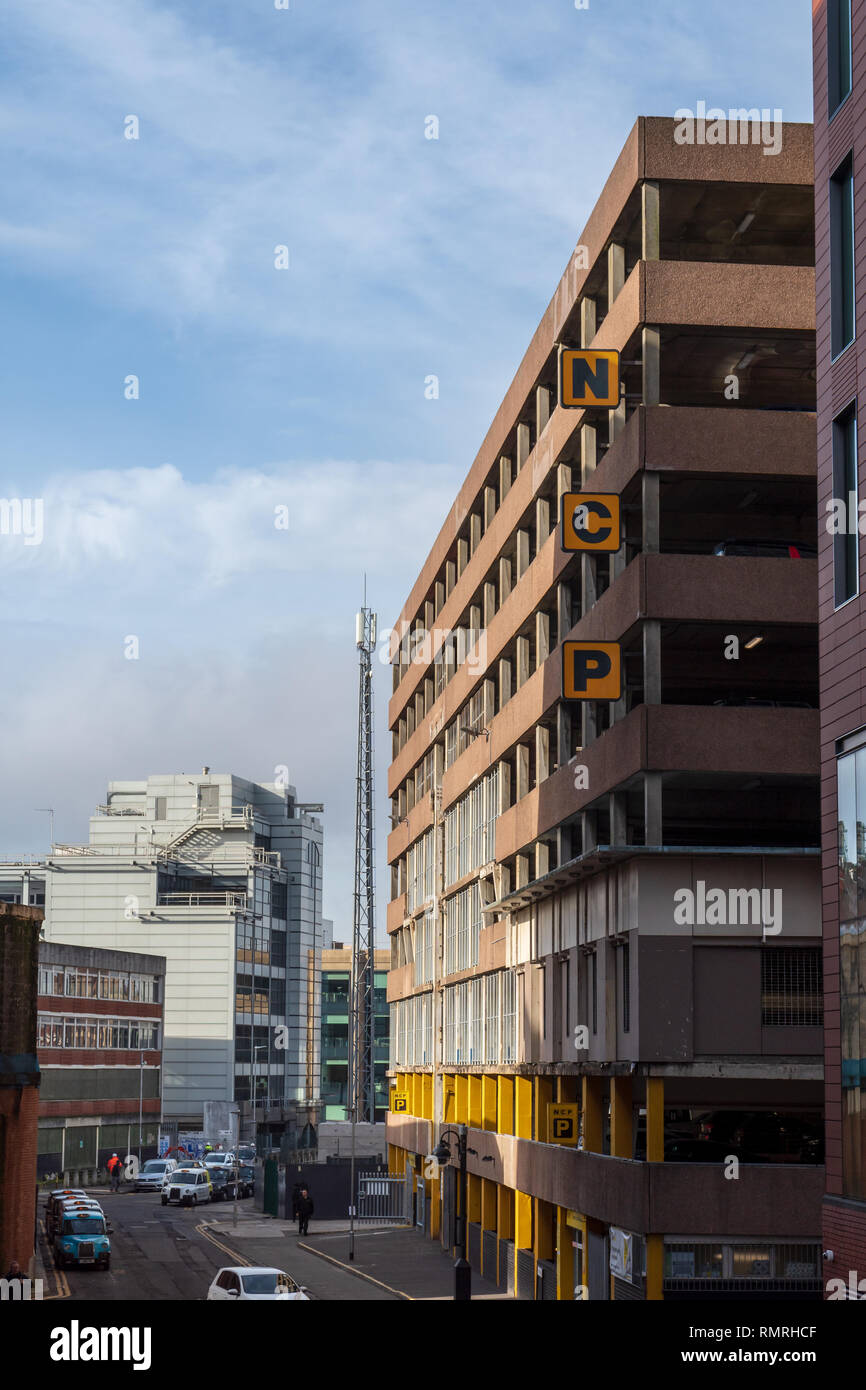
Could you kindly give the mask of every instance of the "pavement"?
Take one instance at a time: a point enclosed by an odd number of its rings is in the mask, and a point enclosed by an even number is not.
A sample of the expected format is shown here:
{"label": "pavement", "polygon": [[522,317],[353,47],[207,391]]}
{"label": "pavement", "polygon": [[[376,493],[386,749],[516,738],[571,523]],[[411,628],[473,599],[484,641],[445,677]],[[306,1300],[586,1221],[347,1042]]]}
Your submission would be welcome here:
{"label": "pavement", "polygon": [[[40,1235],[32,1274],[44,1281],[43,1299],[81,1301],[202,1300],[217,1270],[227,1265],[263,1265],[281,1268],[307,1289],[313,1301],[404,1301],[452,1299],[453,1293],[453,1259],[414,1227],[355,1228],[355,1259],[349,1260],[349,1230],[347,1221],[316,1221],[308,1236],[299,1238],[296,1224],[262,1215],[249,1200],[237,1204],[237,1224],[232,1203],[209,1203],[193,1209],[162,1206],[157,1194],[124,1192],[95,1188],[88,1190],[99,1197],[113,1230],[111,1270],[57,1269],[43,1232],[44,1202],[39,1203]],[[502,1299],[507,1296],[494,1285],[473,1275],[473,1297]]]}

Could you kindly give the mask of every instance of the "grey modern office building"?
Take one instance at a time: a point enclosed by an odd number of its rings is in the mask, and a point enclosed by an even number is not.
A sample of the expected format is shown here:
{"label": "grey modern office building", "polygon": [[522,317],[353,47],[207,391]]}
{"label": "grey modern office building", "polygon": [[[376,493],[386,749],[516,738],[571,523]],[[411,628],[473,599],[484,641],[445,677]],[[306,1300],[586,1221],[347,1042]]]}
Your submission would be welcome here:
{"label": "grey modern office building", "polygon": [[87,845],[54,845],[46,859],[0,863],[0,900],[44,903],[46,940],[162,956],[166,961],[163,1057],[163,1120],[184,1129],[201,1127],[205,1101],[240,1100],[248,1133],[252,1130],[249,1100],[254,1094],[259,1134],[298,1143],[307,1125],[317,1122],[320,1091],[320,967],[322,936],[322,828],[310,805],[299,805],[293,787],[258,783],[204,769],[199,775],[171,774],[109,784],[106,802],[92,814]]}

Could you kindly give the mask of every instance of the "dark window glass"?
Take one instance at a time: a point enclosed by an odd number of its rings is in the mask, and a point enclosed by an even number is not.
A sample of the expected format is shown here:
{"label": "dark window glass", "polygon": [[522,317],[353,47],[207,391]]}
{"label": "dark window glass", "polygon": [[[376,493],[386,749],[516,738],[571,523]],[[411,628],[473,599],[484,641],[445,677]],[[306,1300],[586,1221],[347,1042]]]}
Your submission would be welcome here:
{"label": "dark window glass", "polygon": [[830,179],[831,305],[831,346],[833,358],[837,356],[853,341],[855,329],[854,318],[854,260],[853,159],[850,153]]}
{"label": "dark window glass", "polygon": [[852,82],[851,7],[851,0],[828,0],[827,11],[828,24],[827,31],[828,59],[828,117],[832,117],[851,92]]}
{"label": "dark window glass", "polygon": [[852,403],[833,423],[832,445],[833,459],[833,500],[844,503],[840,520],[835,523],[844,528],[834,533],[834,599],[837,607],[856,595],[859,589],[858,554],[858,477],[856,408]]}

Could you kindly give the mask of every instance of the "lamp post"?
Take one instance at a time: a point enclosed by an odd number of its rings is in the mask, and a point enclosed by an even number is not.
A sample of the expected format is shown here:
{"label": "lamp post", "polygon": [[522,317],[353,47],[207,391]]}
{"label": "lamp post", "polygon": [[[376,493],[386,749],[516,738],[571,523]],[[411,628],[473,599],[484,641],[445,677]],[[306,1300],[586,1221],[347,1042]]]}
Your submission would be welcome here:
{"label": "lamp post", "polygon": [[143,1117],[143,1080],[144,1058],[143,1049],[140,1052],[140,1094],[139,1117],[139,1138],[138,1149],[139,1171],[142,1165],[142,1139]]}
{"label": "lamp post", "polygon": [[459,1252],[454,1266],[455,1280],[454,1300],[459,1301],[471,1300],[471,1267],[467,1258],[467,1127],[460,1124],[457,1131],[446,1129],[441,1135],[433,1156],[440,1165],[446,1165],[452,1158],[451,1150],[446,1140],[446,1135],[451,1135],[456,1139],[460,1178],[459,1195],[459,1212],[455,1214],[454,1242]]}

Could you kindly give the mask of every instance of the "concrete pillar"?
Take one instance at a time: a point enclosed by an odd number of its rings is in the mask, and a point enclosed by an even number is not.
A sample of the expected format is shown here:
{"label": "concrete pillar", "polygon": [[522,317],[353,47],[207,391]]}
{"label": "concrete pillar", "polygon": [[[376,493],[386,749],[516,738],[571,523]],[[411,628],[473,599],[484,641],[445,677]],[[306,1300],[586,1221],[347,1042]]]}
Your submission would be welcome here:
{"label": "concrete pillar", "polygon": [[425,715],[429,713],[435,701],[433,680],[427,677],[424,682],[424,711]]}
{"label": "concrete pillar", "polygon": [[550,845],[545,841],[537,841],[535,848],[535,878],[540,878],[545,876],[549,872],[550,858]]}
{"label": "concrete pillar", "polygon": [[428,633],[432,629],[435,617],[434,608],[434,603],[430,600],[426,600],[424,606],[424,628]]}
{"label": "concrete pillar", "polygon": [[433,752],[434,756],[433,771],[434,787],[440,787],[444,773],[444,743],[438,742],[434,745]]}
{"label": "concrete pillar", "polygon": [[515,802],[520,801],[530,790],[529,782],[530,754],[529,744],[517,744],[515,750],[516,767],[515,786]]}
{"label": "concrete pillar", "polygon": [[512,685],[512,665],[510,660],[504,658],[499,660],[499,708],[502,709],[508,702],[511,698],[513,692]]}
{"label": "concrete pillar", "polygon": [[625,845],[627,841],[627,793],[619,791],[611,791],[608,796],[610,828],[610,842],[614,845]]}
{"label": "concrete pillar", "polygon": [[581,813],[582,848],[581,852],[585,855],[598,848],[597,820],[596,812],[588,810]]}
{"label": "concrete pillar", "polygon": [[585,349],[589,348],[597,332],[597,321],[596,300],[585,296],[580,302],[580,348]]}
{"label": "concrete pillar", "polygon": [[658,182],[646,181],[641,185],[642,215],[642,260],[660,260],[660,203]]}
{"label": "concrete pillar", "polygon": [[457,543],[457,577],[459,578],[465,570],[468,563],[469,555],[468,539],[460,538]]}
{"label": "concrete pillar", "polygon": [[445,600],[445,584],[441,581],[437,581],[434,586],[434,616],[438,616],[444,606]]}
{"label": "concrete pillar", "polygon": [[511,807],[511,768],[509,763],[501,760],[498,764],[498,785],[497,789],[498,799],[498,816],[503,814]]}
{"label": "concrete pillar", "polygon": [[498,902],[510,894],[511,888],[511,876],[510,869],[506,866],[500,865],[496,865],[494,869],[494,881],[496,888],[496,896]]}
{"label": "concrete pillar", "polygon": [[496,513],[496,490],[493,486],[487,485],[483,491],[483,507],[484,529],[485,533],[489,528]]}
{"label": "concrete pillar", "polygon": [[550,653],[550,615],[539,611],[536,615],[536,669],[540,668],[547,659]]}
{"label": "concrete pillar", "polygon": [[557,585],[556,594],[557,616],[557,640],[560,644],[566,637],[572,626],[572,596],[570,583],[562,582]]}
{"label": "concrete pillar", "polygon": [[557,465],[557,509],[556,513],[555,524],[558,525],[563,495],[572,490],[572,470],[570,465],[566,463],[561,463]]}
{"label": "concrete pillar", "polygon": [[469,534],[469,552],[470,556],[474,554],[480,544],[482,533],[482,516],[478,513],[471,513],[469,520],[470,529]]}
{"label": "concrete pillar", "polygon": [[616,409],[608,410],[608,445],[612,446],[624,430],[626,422],[626,402],[624,389],[621,393],[620,402]]}
{"label": "concrete pillar", "polygon": [[482,623],[482,611],[480,606],[474,604],[469,607],[469,639],[470,645],[474,645],[480,632]]}
{"label": "concrete pillar", "polygon": [[518,583],[530,566],[530,540],[529,531],[519,530],[516,533],[516,579]]}
{"label": "concrete pillar", "polygon": [[446,561],[445,570],[445,597],[448,598],[455,587],[457,575],[456,565],[454,561]]}
{"label": "concrete pillar", "polygon": [[660,479],[658,473],[645,471],[641,474],[642,494],[642,549],[644,553],[658,553],[660,544]]}
{"label": "concrete pillar", "polygon": [[644,406],[654,406],[660,404],[660,330],[654,327],[643,327],[642,332],[642,397]]}
{"label": "concrete pillar", "polygon": [[536,440],[540,437],[549,420],[550,414],[550,392],[547,388],[539,386],[536,390]]}
{"label": "concrete pillar", "polygon": [[556,833],[557,841],[557,864],[560,866],[570,861],[574,855],[572,829],[570,825],[558,826]]}
{"label": "concrete pillar", "polygon": [[573,743],[571,710],[564,701],[557,704],[557,762],[559,767],[563,767],[569,760],[574,752]]}
{"label": "concrete pillar", "polygon": [[590,553],[585,552],[580,555],[581,583],[581,616],[585,616],[590,610],[597,600],[596,575],[596,557]]}
{"label": "concrete pillar", "polygon": [[485,581],[483,588],[483,624],[485,629],[488,628],[496,612],[496,602],[497,594],[495,582]]}
{"label": "concrete pillar", "polygon": [[597,440],[596,429],[594,425],[584,423],[580,429],[581,483],[582,489],[586,490],[597,465]]}
{"label": "concrete pillar", "polygon": [[517,464],[517,472],[520,472],[528,459],[530,451],[530,428],[528,424],[524,423],[518,423],[516,430],[517,442],[516,446]]}
{"label": "concrete pillar", "polygon": [[499,563],[499,607],[502,607],[512,589],[512,563],[510,559],[501,556]]}
{"label": "concrete pillar", "polygon": [[625,247],[616,243],[611,243],[608,248],[607,255],[607,307],[609,312],[625,283]]}
{"label": "concrete pillar", "polygon": [[581,747],[585,748],[596,740],[598,722],[595,701],[583,701],[581,705]]}
{"label": "concrete pillar", "polygon": [[499,504],[501,505],[512,484],[512,463],[511,459],[505,456],[500,456],[499,463]]}
{"label": "concrete pillar", "polygon": [[516,868],[515,875],[515,889],[518,890],[524,886],[529,882],[529,859],[527,853],[516,854],[515,861]]}
{"label": "concrete pillar", "polygon": [[645,844],[649,846],[661,846],[663,842],[662,835],[663,828],[662,809],[662,775],[658,772],[644,772],[644,807],[645,829]]}
{"label": "concrete pillar", "polygon": [[550,774],[550,731],[546,726],[537,725],[535,730],[536,752],[536,785],[546,780]]}
{"label": "concrete pillar", "polygon": [[548,499],[538,498],[536,502],[536,555],[541,551],[550,533],[550,505]]}
{"label": "concrete pillar", "polygon": [[530,648],[529,639],[525,637],[516,637],[516,683],[515,688],[519,690],[529,677],[530,673],[529,659],[530,655]]}
{"label": "concrete pillar", "polygon": [[642,633],[644,677],[644,704],[656,705],[661,703],[662,694],[661,671],[661,622],[656,619],[646,619],[643,624]]}

